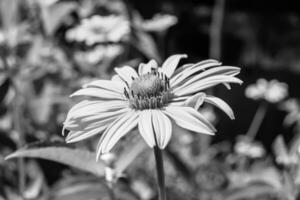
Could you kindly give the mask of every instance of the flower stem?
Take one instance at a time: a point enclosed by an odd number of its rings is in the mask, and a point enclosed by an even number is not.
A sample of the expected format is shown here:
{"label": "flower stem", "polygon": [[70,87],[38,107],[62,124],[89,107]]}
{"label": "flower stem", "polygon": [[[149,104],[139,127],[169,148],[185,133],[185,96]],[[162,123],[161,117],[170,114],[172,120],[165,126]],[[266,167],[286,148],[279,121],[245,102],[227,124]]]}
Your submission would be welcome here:
{"label": "flower stem", "polygon": [[262,102],[259,106],[259,107],[256,112],[252,122],[248,131],[246,135],[250,140],[252,140],[256,137],[257,133],[266,114],[267,109],[268,105],[266,102]]}
{"label": "flower stem", "polygon": [[154,148],[154,152],[156,163],[157,176],[158,186],[158,190],[159,200],[166,200],[165,182],[164,175],[163,157],[162,150],[155,146]]}

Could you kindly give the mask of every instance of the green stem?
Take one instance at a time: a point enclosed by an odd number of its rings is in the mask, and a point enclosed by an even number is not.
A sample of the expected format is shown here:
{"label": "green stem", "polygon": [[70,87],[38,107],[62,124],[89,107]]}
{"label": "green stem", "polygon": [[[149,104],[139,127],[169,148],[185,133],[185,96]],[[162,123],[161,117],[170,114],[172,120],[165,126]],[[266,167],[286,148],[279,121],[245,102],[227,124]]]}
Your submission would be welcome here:
{"label": "green stem", "polygon": [[262,102],[259,106],[259,107],[256,112],[252,122],[248,131],[246,135],[249,139],[253,140],[255,138],[260,127],[266,114],[267,109],[268,105],[266,102]]}
{"label": "green stem", "polygon": [[162,150],[155,146],[154,148],[154,152],[156,163],[157,176],[158,186],[158,190],[159,200],[166,200],[165,182],[164,175],[163,157]]}
{"label": "green stem", "polygon": [[[13,104],[12,113],[13,111],[13,118],[14,128],[18,135],[17,144],[18,148],[20,148],[24,145],[25,141],[23,129],[21,121],[22,112],[21,97],[19,89],[16,82],[14,81],[12,82],[15,90],[15,96]],[[25,188],[25,169],[24,158],[18,158],[18,171],[19,175],[18,180],[18,187],[20,195],[23,196],[23,195]]]}

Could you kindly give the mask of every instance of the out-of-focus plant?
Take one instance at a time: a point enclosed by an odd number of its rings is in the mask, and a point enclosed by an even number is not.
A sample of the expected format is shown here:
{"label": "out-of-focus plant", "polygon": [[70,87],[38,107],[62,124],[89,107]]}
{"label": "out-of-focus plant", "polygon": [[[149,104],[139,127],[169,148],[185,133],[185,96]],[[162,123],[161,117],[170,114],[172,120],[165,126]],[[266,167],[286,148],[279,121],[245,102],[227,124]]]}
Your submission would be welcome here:
{"label": "out-of-focus plant", "polygon": [[255,115],[247,133],[246,132],[246,137],[247,137],[252,140],[254,139],[262,122],[264,118],[269,104],[279,103],[280,102],[284,100],[288,95],[288,85],[285,83],[280,82],[276,80],[266,81],[268,80],[262,79],[258,79],[256,84],[250,85],[246,88],[245,93],[245,95],[249,98],[260,101],[260,104]]}

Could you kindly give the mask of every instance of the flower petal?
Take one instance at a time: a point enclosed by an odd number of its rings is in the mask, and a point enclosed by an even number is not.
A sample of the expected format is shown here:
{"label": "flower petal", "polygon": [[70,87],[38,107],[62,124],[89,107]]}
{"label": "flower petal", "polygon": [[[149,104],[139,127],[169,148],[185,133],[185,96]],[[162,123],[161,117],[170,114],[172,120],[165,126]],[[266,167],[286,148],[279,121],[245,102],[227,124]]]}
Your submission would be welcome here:
{"label": "flower petal", "polygon": [[87,131],[80,131],[74,132],[72,131],[67,135],[66,140],[67,143],[72,143],[77,142],[83,140],[84,140],[93,136],[99,134],[107,128],[107,126],[102,126],[100,127],[96,127]]}
{"label": "flower petal", "polygon": [[131,67],[129,66],[123,66],[125,67],[118,68],[114,68],[115,72],[120,76],[122,80],[128,84],[128,86],[130,86],[132,81],[132,78],[137,78],[138,76],[137,72]]}
{"label": "flower petal", "polygon": [[[191,84],[208,77],[210,77],[218,75],[223,75],[234,76],[240,73],[240,68],[236,67],[228,66],[221,66],[217,67],[211,68],[199,74],[192,76],[194,74],[199,71],[197,68],[192,69],[190,70],[186,70],[181,73],[183,75],[176,80],[177,81],[170,82],[172,88],[173,86],[173,89],[176,85],[180,85],[180,87],[184,87]],[[191,77],[190,78],[190,79],[187,78]]]}
{"label": "flower petal", "polygon": [[226,113],[230,118],[231,119],[235,119],[235,117],[233,111],[229,105],[224,101],[221,99],[217,97],[211,96],[206,96],[204,101],[206,102],[214,105]]}
{"label": "flower petal", "polygon": [[177,54],[179,55],[174,55],[169,57],[163,64],[162,67],[162,71],[166,76],[170,78],[173,74],[180,60],[180,59],[185,58],[187,58],[187,55],[185,54]]}
{"label": "flower petal", "polygon": [[84,85],[83,88],[92,88],[94,87],[99,88],[110,91],[116,92],[122,94],[123,94],[124,90],[124,86],[126,86],[121,82],[117,81],[105,80],[96,80]]}
{"label": "flower petal", "polygon": [[111,101],[99,101],[89,100],[85,100],[81,102],[72,107],[68,113],[66,121],[70,119],[71,118],[79,118],[84,117],[91,116],[105,112],[107,112],[111,111],[111,112],[120,110],[126,108],[128,108],[128,103],[124,101],[117,100]]}
{"label": "flower petal", "polygon": [[198,112],[194,109],[189,107],[184,107],[180,106],[176,107],[177,106],[172,106],[170,107],[166,107],[166,110],[164,111],[169,117],[173,119],[176,124],[186,129],[196,132],[212,135],[214,135],[214,132],[216,132],[215,128]]}
{"label": "flower petal", "polygon": [[198,63],[189,65],[186,65],[176,70],[173,77],[171,77],[170,81],[170,85],[174,87],[183,81],[186,81],[187,78],[192,75],[211,67],[217,67],[221,65],[221,63],[215,60],[205,60]]}
{"label": "flower petal", "polygon": [[154,132],[152,122],[152,114],[150,110],[143,110],[140,114],[138,124],[139,132],[145,141],[151,148],[155,146],[156,142],[155,143]]}
{"label": "flower petal", "polygon": [[157,69],[158,67],[158,65],[156,61],[152,59],[153,60],[150,60],[147,64],[141,63],[139,66],[139,75],[147,74],[147,73],[151,72],[151,69]]}
{"label": "flower petal", "polygon": [[193,83],[189,85],[180,86],[176,88],[173,89],[173,92],[175,96],[183,96],[197,93],[198,92],[213,86],[217,85],[221,83],[233,83],[242,84],[242,81],[239,79],[235,77],[224,75],[216,75],[214,76],[208,77],[201,80],[196,81]]}
{"label": "flower petal", "polygon": [[108,153],[120,139],[122,137],[125,135],[137,125],[138,121],[139,111],[132,111],[125,114],[119,118],[114,121],[106,130],[101,137],[97,147],[97,160],[99,159],[101,154],[106,153]]}
{"label": "flower petal", "polygon": [[97,88],[87,87],[89,88],[85,88],[77,90],[77,91],[70,95],[71,99],[73,97],[81,96],[94,97],[101,99],[117,99],[124,100],[125,98],[126,97],[122,94],[118,92],[106,90],[107,89]]}
{"label": "flower petal", "polygon": [[184,105],[187,106],[192,107],[196,110],[198,110],[203,103],[205,99],[206,95],[207,94],[200,92],[202,93],[198,93],[190,97],[185,101]]}
{"label": "flower petal", "polygon": [[164,149],[166,147],[170,140],[172,133],[172,125],[170,120],[164,113],[159,110],[151,110],[152,114],[152,121],[155,133],[157,145],[160,149]]}

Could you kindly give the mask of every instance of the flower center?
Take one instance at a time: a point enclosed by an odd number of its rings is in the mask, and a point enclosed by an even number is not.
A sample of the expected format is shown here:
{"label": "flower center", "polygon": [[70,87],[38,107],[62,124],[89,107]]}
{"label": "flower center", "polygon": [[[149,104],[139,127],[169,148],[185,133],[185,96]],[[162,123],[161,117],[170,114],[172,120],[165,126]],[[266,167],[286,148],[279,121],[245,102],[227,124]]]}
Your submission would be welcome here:
{"label": "flower center", "polygon": [[138,78],[134,78],[129,88],[130,88],[128,92],[124,87],[124,93],[126,97],[129,101],[131,107],[138,110],[151,109],[161,108],[162,107],[169,102],[171,94],[169,90],[169,78],[162,73],[155,71],[157,70],[153,70],[149,73],[144,75],[139,76]]}

